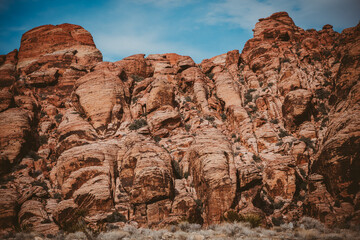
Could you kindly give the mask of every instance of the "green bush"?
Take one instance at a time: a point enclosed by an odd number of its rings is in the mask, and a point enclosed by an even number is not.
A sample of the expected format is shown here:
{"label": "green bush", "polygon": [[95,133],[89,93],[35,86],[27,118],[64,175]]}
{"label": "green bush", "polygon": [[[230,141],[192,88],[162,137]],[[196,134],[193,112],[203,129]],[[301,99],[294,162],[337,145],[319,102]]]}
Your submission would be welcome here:
{"label": "green bush", "polygon": [[188,133],[190,131],[191,127],[191,125],[189,124],[185,124],[185,129]]}
{"label": "green bush", "polygon": [[136,119],[131,125],[130,123],[129,129],[132,130],[136,130],[141,128],[147,125],[147,121],[144,119]]}
{"label": "green bush", "polygon": [[224,113],[223,114],[222,112],[221,117],[224,122],[227,118],[227,115]]}
{"label": "green bush", "polygon": [[192,102],[192,100],[190,96],[186,96],[185,99],[186,102]]}

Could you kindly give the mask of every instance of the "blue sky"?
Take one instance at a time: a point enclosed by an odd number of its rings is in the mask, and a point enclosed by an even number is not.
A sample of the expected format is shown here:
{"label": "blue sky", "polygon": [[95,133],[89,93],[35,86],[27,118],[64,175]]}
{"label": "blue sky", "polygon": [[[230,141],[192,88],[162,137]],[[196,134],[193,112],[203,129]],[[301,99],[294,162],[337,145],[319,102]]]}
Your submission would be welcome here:
{"label": "blue sky", "polygon": [[197,62],[226,52],[235,49],[241,50],[248,39],[252,37],[252,29],[259,18],[267,17],[277,11],[287,11],[293,19],[296,25],[305,29],[312,28],[319,30],[326,24],[332,24],[335,30],[340,32],[345,28],[354,26],[360,21],[360,0],[354,0],[203,0],[61,0],[0,0],[0,54],[5,54],[19,47],[22,34],[35,27],[46,24],[52,24],[71,23],[81,25],[91,33],[98,48],[103,54],[105,61],[116,61],[133,54],[142,53],[148,54],[173,52],[183,55],[189,55]]}

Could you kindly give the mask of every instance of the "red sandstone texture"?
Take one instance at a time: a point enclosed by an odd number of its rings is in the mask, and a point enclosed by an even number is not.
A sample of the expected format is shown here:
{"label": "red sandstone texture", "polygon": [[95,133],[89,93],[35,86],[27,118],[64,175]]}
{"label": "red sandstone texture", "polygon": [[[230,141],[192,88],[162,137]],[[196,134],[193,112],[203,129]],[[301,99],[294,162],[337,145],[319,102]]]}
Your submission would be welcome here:
{"label": "red sandstone texture", "polygon": [[287,13],[281,12],[260,20],[254,28],[254,37],[247,42],[242,52],[234,50],[196,64],[190,57],[174,54],[134,55],[114,63],[102,62],[102,55],[95,45],[89,32],[79,26],[69,24],[40,26],[23,34],[20,48],[0,57],[0,186],[0,235],[16,230],[33,231],[45,234],[54,234],[61,229],[72,231],[81,225],[93,230],[101,230],[122,225],[125,220],[146,227],[161,227],[183,221],[208,225],[228,220],[229,213],[242,215],[253,214],[260,216],[264,225],[271,226],[297,220],[305,215],[316,218],[330,226],[348,226],[360,224],[360,193],[359,189],[360,155],[360,25],[337,33],[328,24],[321,30],[304,30],[296,26]]}

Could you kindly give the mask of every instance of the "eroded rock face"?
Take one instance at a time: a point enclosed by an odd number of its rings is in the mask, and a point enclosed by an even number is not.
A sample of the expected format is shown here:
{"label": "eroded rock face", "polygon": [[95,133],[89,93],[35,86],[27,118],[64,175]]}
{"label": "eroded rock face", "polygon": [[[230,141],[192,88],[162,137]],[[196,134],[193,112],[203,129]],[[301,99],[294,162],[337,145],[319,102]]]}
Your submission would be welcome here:
{"label": "eroded rock face", "polygon": [[45,86],[60,83],[61,88],[72,87],[75,79],[85,74],[87,70],[91,69],[94,63],[102,61],[102,54],[96,48],[91,35],[84,29],[80,26],[69,24],[63,24],[59,25],[46,25],[35,28],[25,33],[21,40],[21,46],[18,55],[17,70],[21,78],[25,80],[27,84],[35,86]]}
{"label": "eroded rock face", "polygon": [[1,234],[16,230],[15,226],[45,234],[55,234],[58,230],[77,231],[85,227],[97,231],[121,226],[126,222],[135,222],[142,227],[163,227],[183,221],[208,225],[221,222],[238,215],[254,214],[261,218],[262,223],[271,226],[297,220],[304,215],[313,216],[329,225],[344,226],[359,225],[359,175],[359,115],[359,25],[337,34],[329,24],[319,31],[300,29],[286,13],[282,12],[260,20],[255,26],[254,37],[247,42],[242,52],[234,50],[196,64],[190,57],[172,53],[151,55],[137,54],[113,63],[104,62],[89,33],[79,26],[69,24],[40,26],[24,34],[20,49],[0,57],[0,229]]}
{"label": "eroded rock face", "polygon": [[212,222],[219,223],[223,213],[230,209],[235,197],[236,185],[236,172],[231,147],[225,136],[215,129],[209,129],[203,132],[199,132],[197,136],[186,154],[184,161],[188,161],[188,171],[191,175],[198,197],[203,203],[205,207],[206,219],[205,219],[208,223]]}

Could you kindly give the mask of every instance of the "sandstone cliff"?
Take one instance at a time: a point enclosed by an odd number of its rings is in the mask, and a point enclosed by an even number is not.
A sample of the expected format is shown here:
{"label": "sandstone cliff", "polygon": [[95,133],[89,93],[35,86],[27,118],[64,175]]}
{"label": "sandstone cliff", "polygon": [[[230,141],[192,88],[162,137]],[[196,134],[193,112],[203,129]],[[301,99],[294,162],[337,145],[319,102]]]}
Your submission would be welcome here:
{"label": "sandstone cliff", "polygon": [[175,54],[133,55],[117,62],[104,62],[89,32],[79,26],[68,24],[43,26],[30,30],[23,35],[20,48],[0,57],[0,177],[0,234],[21,229],[54,235],[60,228],[71,231],[85,226],[94,230],[101,230],[130,221],[137,222],[140,226],[159,227],[183,221],[187,221],[207,225],[250,215],[257,215],[266,227],[297,220],[306,215],[316,218],[330,226],[352,226],[360,223],[360,32],[360,25],[337,33],[327,24],[320,31],[304,30],[296,26],[287,13],[281,12],[259,20],[254,29],[254,37],[247,42],[241,54],[236,50],[196,63],[189,57]]}

